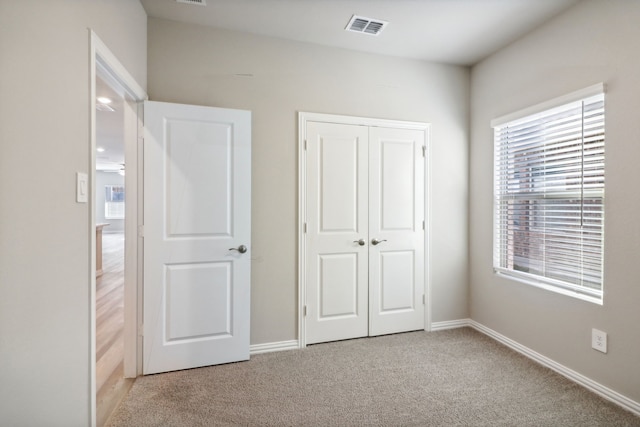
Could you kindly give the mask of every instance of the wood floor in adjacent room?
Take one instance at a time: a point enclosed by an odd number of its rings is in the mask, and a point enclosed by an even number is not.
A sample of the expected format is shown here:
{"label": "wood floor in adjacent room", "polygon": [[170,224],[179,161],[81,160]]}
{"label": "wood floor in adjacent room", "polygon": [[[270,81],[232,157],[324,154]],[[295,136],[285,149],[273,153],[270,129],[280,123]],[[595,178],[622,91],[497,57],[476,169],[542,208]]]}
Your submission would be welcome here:
{"label": "wood floor in adjacent room", "polygon": [[123,338],[124,322],[124,235],[120,233],[112,234],[107,232],[103,236],[103,276],[96,278],[96,370],[97,410],[97,425],[102,426],[122,398],[129,391],[134,379],[124,379],[123,361],[124,357],[124,342]]}

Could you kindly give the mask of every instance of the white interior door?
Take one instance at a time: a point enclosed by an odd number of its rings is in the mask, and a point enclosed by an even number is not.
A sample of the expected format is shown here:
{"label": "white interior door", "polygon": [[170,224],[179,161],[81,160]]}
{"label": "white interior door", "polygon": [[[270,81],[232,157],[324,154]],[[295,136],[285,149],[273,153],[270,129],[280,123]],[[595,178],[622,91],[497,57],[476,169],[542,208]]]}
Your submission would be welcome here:
{"label": "white interior door", "polygon": [[307,126],[307,187],[308,191],[307,252],[307,306],[306,341],[312,343],[366,336],[368,331],[367,236],[368,225],[367,198],[368,131],[367,127],[317,122],[309,122]]}
{"label": "white interior door", "polygon": [[306,125],[306,258],[305,263],[306,299],[305,340],[307,344],[420,329],[424,329],[424,205],[425,177],[423,151],[426,141],[425,129],[403,129],[309,121]]}
{"label": "white interior door", "polygon": [[145,102],[144,183],[144,305],[143,374],[149,374],[249,359],[250,281],[251,114],[247,111],[154,102]]}
{"label": "white interior door", "polygon": [[419,130],[371,127],[369,137],[369,305],[369,335],[372,336],[420,329],[424,329],[424,268],[425,264],[424,249],[424,161],[423,156],[424,132]]}

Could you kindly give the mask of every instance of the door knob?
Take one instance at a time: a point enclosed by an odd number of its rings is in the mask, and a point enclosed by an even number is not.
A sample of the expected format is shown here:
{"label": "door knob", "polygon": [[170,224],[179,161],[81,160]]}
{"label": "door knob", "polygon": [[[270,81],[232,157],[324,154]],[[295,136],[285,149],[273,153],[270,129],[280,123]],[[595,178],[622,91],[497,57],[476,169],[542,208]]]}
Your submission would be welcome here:
{"label": "door knob", "polygon": [[386,242],[388,240],[384,239],[380,240],[376,238],[373,238],[371,242],[374,246],[377,245],[382,242]]}
{"label": "door knob", "polygon": [[354,243],[358,243],[360,246],[364,246],[366,243],[366,241],[362,238],[358,240],[354,240]]}
{"label": "door knob", "polygon": [[234,250],[239,252],[239,253],[243,254],[247,252],[247,247],[245,245],[241,245],[237,248],[229,248],[230,251],[234,251]]}

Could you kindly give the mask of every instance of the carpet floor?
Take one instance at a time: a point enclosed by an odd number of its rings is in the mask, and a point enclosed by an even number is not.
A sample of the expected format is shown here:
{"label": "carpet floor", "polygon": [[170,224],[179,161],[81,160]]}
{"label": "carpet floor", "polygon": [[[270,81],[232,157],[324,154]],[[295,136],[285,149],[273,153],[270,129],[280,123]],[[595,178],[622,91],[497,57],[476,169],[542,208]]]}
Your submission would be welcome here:
{"label": "carpet floor", "polygon": [[250,361],[142,377],[137,379],[128,395],[106,424],[110,427],[142,426],[640,426],[640,418],[470,328],[462,328],[438,332],[416,332],[314,345],[305,349],[255,355]]}

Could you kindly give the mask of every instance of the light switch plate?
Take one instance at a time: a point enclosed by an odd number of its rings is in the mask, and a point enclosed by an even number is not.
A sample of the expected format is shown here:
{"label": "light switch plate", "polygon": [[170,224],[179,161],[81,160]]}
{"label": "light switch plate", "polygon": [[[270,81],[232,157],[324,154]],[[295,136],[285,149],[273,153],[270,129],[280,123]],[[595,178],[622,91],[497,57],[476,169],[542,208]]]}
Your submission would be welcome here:
{"label": "light switch plate", "polygon": [[88,203],[88,176],[86,173],[76,172],[76,201],[79,203]]}

